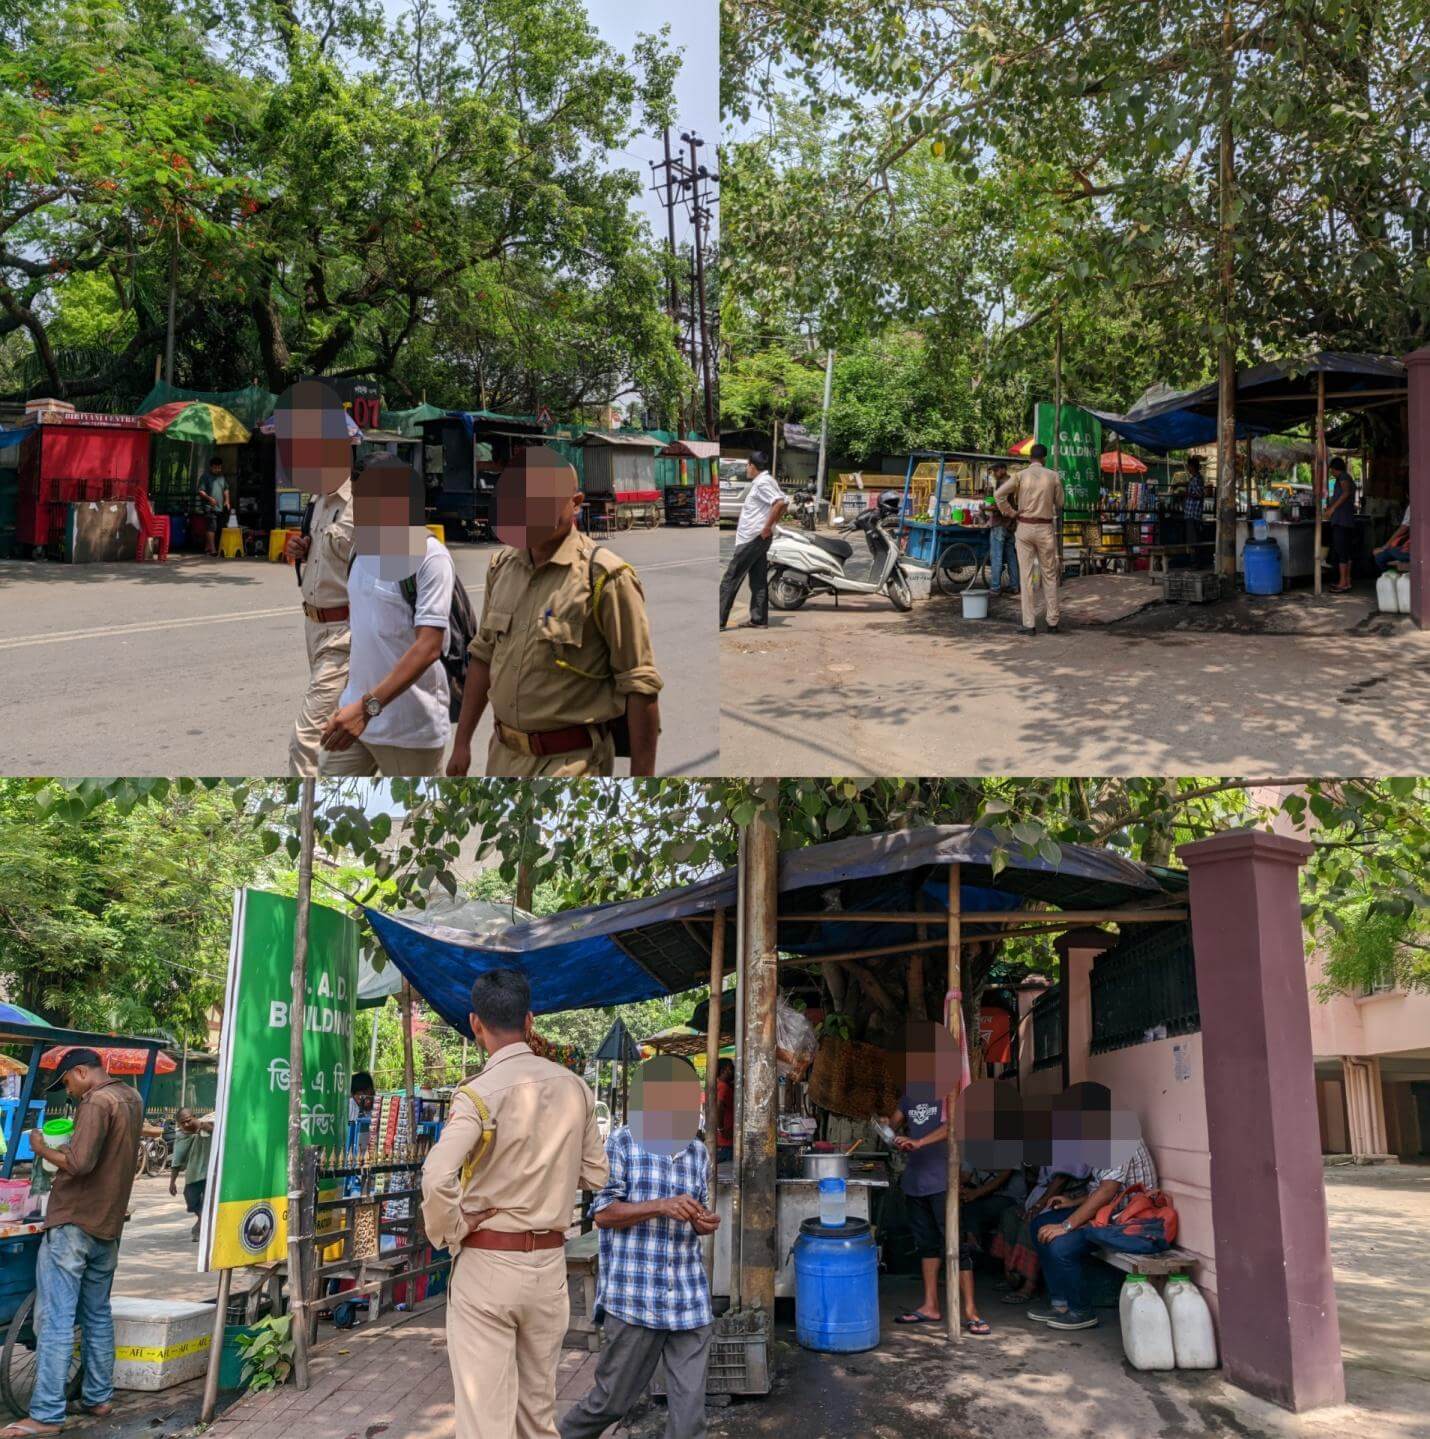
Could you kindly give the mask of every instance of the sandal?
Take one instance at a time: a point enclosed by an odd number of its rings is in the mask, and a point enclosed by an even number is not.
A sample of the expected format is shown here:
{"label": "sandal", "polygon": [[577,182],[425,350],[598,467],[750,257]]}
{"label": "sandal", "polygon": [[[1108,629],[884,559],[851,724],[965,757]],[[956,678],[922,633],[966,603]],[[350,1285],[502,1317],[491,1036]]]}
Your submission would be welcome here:
{"label": "sandal", "polygon": [[62,1432],[63,1425],[47,1425],[29,1418],[24,1418],[7,1424],[0,1432],[0,1439],[33,1439],[33,1436],[42,1436],[55,1435]]}
{"label": "sandal", "polygon": [[902,1325],[929,1324],[939,1324],[943,1322],[941,1317],[936,1318],[928,1316],[914,1309],[896,1317],[895,1323]]}
{"label": "sandal", "polygon": [[963,1329],[973,1337],[990,1337],[991,1329],[987,1322],[981,1318],[963,1320]]}

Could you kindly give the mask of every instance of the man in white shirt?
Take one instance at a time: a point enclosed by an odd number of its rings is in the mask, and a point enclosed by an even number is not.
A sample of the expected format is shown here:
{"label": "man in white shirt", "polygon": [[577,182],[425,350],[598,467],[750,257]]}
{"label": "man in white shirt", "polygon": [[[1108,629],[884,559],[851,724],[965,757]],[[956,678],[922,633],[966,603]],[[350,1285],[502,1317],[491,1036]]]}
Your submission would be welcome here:
{"label": "man in white shirt", "polygon": [[756,450],[747,461],[747,476],[752,482],[744,500],[736,531],[734,552],[720,585],[720,629],[725,629],[731,609],[742,582],[748,575],[750,590],[749,627],[765,627],[768,622],[768,590],[766,557],[772,541],[775,526],[783,515],[789,503],[783,491],[768,471],[768,456]]}
{"label": "man in white shirt", "polygon": [[323,734],[320,774],[406,776],[437,775],[450,734],[449,685],[440,657],[447,646],[455,573],[450,553],[425,527],[425,490],[421,477],[408,466],[391,459],[371,463],[354,481],[354,556],[348,579],[352,655],[341,705]]}

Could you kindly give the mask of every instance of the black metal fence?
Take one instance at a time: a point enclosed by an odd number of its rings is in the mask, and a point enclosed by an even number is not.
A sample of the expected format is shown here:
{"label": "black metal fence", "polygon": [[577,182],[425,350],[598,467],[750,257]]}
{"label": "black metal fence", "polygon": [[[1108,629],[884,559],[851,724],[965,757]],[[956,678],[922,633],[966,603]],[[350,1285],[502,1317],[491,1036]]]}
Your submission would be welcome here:
{"label": "black metal fence", "polygon": [[1031,1009],[1033,1045],[1033,1058],[1032,1069],[1036,1071],[1061,1064],[1064,1052],[1064,1040],[1060,986],[1047,991],[1034,1002]]}
{"label": "black metal fence", "polygon": [[1091,974],[1091,1053],[1103,1053],[1165,1037],[1195,1032],[1201,1027],[1190,926],[1182,922],[1123,937],[1116,947],[1095,959]]}

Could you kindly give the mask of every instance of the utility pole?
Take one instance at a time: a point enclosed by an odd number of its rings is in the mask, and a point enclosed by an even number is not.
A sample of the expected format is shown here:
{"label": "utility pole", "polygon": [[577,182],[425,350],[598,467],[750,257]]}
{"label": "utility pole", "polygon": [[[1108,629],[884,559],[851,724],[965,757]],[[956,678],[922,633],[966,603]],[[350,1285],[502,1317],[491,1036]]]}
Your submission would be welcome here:
{"label": "utility pole", "polygon": [[703,390],[706,434],[711,441],[719,435],[714,380],[712,373],[709,334],[707,319],[704,260],[704,225],[707,215],[704,204],[703,186],[706,181],[719,179],[698,161],[698,150],[706,143],[693,131],[681,133],[689,149],[689,173],[691,189],[691,210],[694,238],[694,309],[698,316],[700,369]]}
{"label": "utility pole", "polygon": [[307,779],[302,782],[300,817],[300,851],[297,890],[291,1000],[289,1010],[290,1037],[289,1084],[287,1244],[294,1382],[299,1391],[309,1386],[307,1280],[302,1263],[306,1236],[302,1234],[303,1192],[303,1145],[302,1112],[307,964],[315,824],[315,780]]}
{"label": "utility pole", "polygon": [[171,240],[165,348],[164,357],[164,378],[167,385],[172,386],[173,378],[178,260],[177,220],[174,234]]}
{"label": "utility pole", "polygon": [[1215,498],[1215,538],[1216,572],[1233,580],[1236,572],[1236,517],[1235,454],[1237,390],[1235,341],[1232,331],[1232,307],[1235,278],[1234,221],[1234,141],[1232,125],[1235,32],[1231,0],[1226,0],[1223,11],[1223,66],[1218,167],[1218,216],[1219,294],[1217,470]]}
{"label": "utility pole", "polygon": [[834,356],[835,351],[831,348],[826,351],[826,360],[816,481],[816,503],[815,508],[816,524],[820,506],[823,502],[827,463],[827,443],[828,417],[832,394],[832,379]]}

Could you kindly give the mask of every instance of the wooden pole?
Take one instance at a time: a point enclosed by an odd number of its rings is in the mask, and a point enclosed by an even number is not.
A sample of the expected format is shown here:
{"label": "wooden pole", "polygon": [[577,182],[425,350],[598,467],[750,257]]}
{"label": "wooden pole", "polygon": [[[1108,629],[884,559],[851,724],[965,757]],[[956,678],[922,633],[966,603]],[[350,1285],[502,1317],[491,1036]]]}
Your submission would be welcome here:
{"label": "wooden pole", "polygon": [[736,954],[736,994],[734,1024],[736,1087],[735,1092],[735,1124],[733,1154],[734,1181],[731,1191],[730,1244],[730,1308],[738,1312],[742,1303],[741,1275],[742,1265],[742,1186],[744,1143],[745,1085],[744,1081],[745,1025],[747,926],[748,832],[743,829],[739,833],[737,853]]}
{"label": "wooden pole", "polygon": [[413,1048],[413,1005],[411,984],[404,980],[401,993],[403,1037],[404,1083],[406,1099],[407,1123],[407,1143],[415,1148],[417,1123],[416,1116],[415,1075]]}
{"label": "wooden pole", "polygon": [[742,1297],[746,1307],[760,1307],[772,1315],[776,1274],[779,1266],[776,1199],[778,1074],[776,1057],[778,849],[779,833],[772,804],[767,802],[748,827],[747,847],[749,882],[746,917],[748,936],[746,956],[747,1004],[746,1010],[744,1148],[740,1181],[743,1189],[741,1221],[742,1247]]}
{"label": "wooden pole", "polygon": [[[1060,474],[1061,455],[1060,446],[1063,399],[1063,322],[1059,313],[1055,333],[1054,370],[1054,415],[1052,469]],[[1056,516],[1056,545],[1058,564],[1062,565],[1064,544],[1064,510],[1059,509]],[[1031,583],[1031,576],[1023,577],[1023,583]],[[1047,578],[1041,576],[1041,582],[1046,590]],[[1085,543],[1080,548],[1085,553],[1087,547]]]}
{"label": "wooden pole", "polygon": [[[962,914],[960,923],[1017,927],[1034,922],[1065,921],[1071,923],[1138,922],[1166,922],[1188,918],[1189,912],[1186,907],[1163,906],[1157,907],[1086,910],[1025,910],[967,911]],[[804,913],[785,913],[778,916],[780,924],[815,923],[885,923],[941,927],[947,923],[946,917],[933,912],[892,910],[883,912],[843,911]],[[702,920],[709,916],[694,916],[693,920]]]}
{"label": "wooden pole", "polygon": [[1218,155],[1218,309],[1221,331],[1217,339],[1218,388],[1217,479],[1214,502],[1216,572],[1230,581],[1235,579],[1235,445],[1237,397],[1236,346],[1232,328],[1235,281],[1234,200],[1234,139],[1231,114],[1235,76],[1235,26],[1231,0],[1223,0],[1222,61]]}
{"label": "wooden pole", "polygon": [[233,1271],[230,1267],[219,1270],[218,1289],[200,1418],[200,1423],[207,1424],[212,1421],[216,1408],[219,1375],[226,1322],[226,1314],[231,1288]]}
{"label": "wooden pole", "polygon": [[294,1382],[299,1391],[309,1388],[307,1316],[302,1244],[302,1115],[307,961],[314,841],[315,779],[302,781],[300,820],[300,850],[295,918],[294,953],[291,979],[289,1083],[287,1249],[291,1334],[294,1345]]}
{"label": "wooden pole", "polygon": [[1327,462],[1325,428],[1325,374],[1323,370],[1318,375],[1313,491],[1315,522],[1314,536],[1313,593],[1319,596],[1322,592],[1322,564],[1321,557],[1322,535],[1322,513],[1324,509],[1327,474]]}
{"label": "wooden pole", "polygon": [[[706,1041],[706,1135],[709,1163],[709,1208],[715,1211],[718,1201],[718,1132],[719,1126],[718,1083],[725,934],[725,913],[724,909],[717,911],[712,935],[710,958],[710,994]],[[706,1250],[707,1277],[713,1281],[716,1236],[710,1235]]]}
{"label": "wooden pole", "polygon": [[[960,1165],[956,1121],[957,1082],[946,1098],[948,1126],[947,1149],[947,1184],[945,1206],[945,1315],[948,1338],[957,1344],[961,1337],[961,1309],[959,1297],[959,1200]],[[961,982],[961,865],[953,864],[948,867],[947,931],[947,970],[946,1023],[954,1042],[954,1052],[957,1057],[962,1023]]]}

